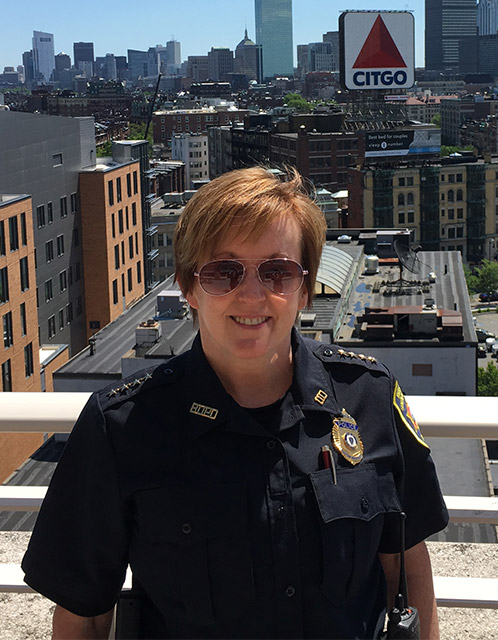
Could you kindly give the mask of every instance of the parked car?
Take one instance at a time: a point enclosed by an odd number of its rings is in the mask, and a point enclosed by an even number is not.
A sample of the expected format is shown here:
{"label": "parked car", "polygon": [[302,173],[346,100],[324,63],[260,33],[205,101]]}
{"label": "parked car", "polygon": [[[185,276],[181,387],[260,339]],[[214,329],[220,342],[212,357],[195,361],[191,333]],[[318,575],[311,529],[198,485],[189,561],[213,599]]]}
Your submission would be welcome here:
{"label": "parked car", "polygon": [[496,338],[492,337],[489,337],[485,339],[486,349],[488,352],[492,352],[492,347],[496,342]]}
{"label": "parked car", "polygon": [[495,341],[491,346],[491,353],[492,357],[497,357],[498,355],[498,342]]}
{"label": "parked car", "polygon": [[477,338],[479,343],[483,343],[485,342],[487,338],[491,338],[496,339],[496,335],[491,332],[481,328],[476,328],[476,332]]}
{"label": "parked car", "polygon": [[494,292],[480,293],[479,296],[479,300],[482,302],[487,302],[498,301],[498,292]]}
{"label": "parked car", "polygon": [[487,354],[486,348],[482,345],[478,345],[477,352],[477,357],[480,358],[486,358]]}

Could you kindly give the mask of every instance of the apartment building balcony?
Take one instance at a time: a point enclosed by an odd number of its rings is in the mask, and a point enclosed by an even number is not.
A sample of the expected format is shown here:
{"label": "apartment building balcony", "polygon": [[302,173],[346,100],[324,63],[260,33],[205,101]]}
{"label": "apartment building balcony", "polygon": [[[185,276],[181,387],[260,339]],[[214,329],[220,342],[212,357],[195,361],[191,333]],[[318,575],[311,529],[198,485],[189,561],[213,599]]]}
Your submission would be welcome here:
{"label": "apartment building balcony", "polygon": [[[489,464],[483,481],[487,489],[479,496],[445,495],[452,524],[487,526],[491,533],[488,543],[456,542],[428,542],[435,578],[436,596],[438,600],[442,640],[473,640],[498,638],[498,547],[496,541],[498,518],[498,496],[494,495],[491,469]],[[0,531],[0,601],[2,605],[2,622],[0,626],[0,640],[20,640],[50,637],[51,616],[54,604],[33,592],[23,583],[20,562],[29,539],[30,531]],[[484,440],[498,440],[498,398],[476,397],[410,396],[407,400],[426,438],[454,438],[473,439],[484,445]],[[69,432],[88,397],[89,393],[1,393],[0,398],[0,432],[13,433],[48,433],[63,434]],[[18,512],[27,518],[40,507],[47,487],[38,486],[34,470],[28,486],[10,483],[0,486],[0,526],[3,512]],[[469,462],[463,458],[445,462],[453,465],[461,470]]]}

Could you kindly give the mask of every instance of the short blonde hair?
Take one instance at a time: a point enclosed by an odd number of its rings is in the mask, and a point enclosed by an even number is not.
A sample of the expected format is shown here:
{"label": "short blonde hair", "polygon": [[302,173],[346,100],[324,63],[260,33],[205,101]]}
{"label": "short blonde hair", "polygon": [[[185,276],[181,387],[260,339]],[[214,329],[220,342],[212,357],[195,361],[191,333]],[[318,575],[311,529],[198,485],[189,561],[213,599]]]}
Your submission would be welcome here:
{"label": "short blonde hair", "polygon": [[326,223],[322,212],[306,193],[302,178],[295,169],[288,170],[286,182],[264,167],[254,167],[225,173],[202,187],[185,206],[175,230],[174,245],[176,267],[175,276],[184,293],[191,293],[195,279],[194,274],[216,251],[235,222],[243,238],[259,239],[273,222],[288,217],[296,220],[301,230],[301,261],[308,274],[305,278],[309,307],[313,296],[317,272],[325,239]]}

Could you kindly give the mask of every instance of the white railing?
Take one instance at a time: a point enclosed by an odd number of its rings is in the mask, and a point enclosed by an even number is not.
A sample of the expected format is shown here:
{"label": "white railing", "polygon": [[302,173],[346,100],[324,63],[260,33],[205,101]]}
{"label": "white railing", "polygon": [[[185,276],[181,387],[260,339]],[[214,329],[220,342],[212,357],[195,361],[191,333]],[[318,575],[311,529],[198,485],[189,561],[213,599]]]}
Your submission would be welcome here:
{"label": "white railing", "polygon": [[[407,400],[425,436],[488,439],[498,439],[498,398],[478,397],[455,397],[409,396]],[[15,433],[25,432],[62,433],[70,432],[81,410],[89,397],[90,393],[1,393],[0,398],[0,432]],[[498,608],[498,578],[451,578],[437,575],[435,579],[436,598],[441,606]],[[451,520],[455,522],[472,522],[498,525],[498,497],[445,496]],[[0,486],[0,510],[35,511],[39,509],[46,491],[46,487]],[[0,592],[24,592],[30,590],[22,580],[23,575],[19,565],[0,564]],[[130,584],[128,578],[125,588]]]}

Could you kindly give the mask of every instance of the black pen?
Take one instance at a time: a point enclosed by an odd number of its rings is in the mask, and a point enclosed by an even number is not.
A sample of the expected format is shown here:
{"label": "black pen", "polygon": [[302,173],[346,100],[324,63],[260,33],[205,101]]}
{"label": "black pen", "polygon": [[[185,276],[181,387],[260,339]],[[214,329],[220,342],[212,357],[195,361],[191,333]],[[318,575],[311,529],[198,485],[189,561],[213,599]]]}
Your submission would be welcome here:
{"label": "black pen", "polygon": [[334,485],[338,484],[337,483],[337,478],[335,464],[332,453],[328,445],[323,445],[321,448],[323,467],[327,469],[331,469],[333,480]]}

